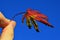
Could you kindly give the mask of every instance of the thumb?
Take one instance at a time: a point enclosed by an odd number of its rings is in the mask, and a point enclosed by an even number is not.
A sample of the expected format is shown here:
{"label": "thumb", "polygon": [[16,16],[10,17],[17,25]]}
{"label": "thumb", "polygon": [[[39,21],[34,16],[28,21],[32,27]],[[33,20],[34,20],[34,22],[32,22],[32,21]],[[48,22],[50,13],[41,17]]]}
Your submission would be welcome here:
{"label": "thumb", "polygon": [[15,28],[16,24],[16,22],[15,21],[11,21],[4,29],[3,27],[3,32],[9,29],[11,30]]}
{"label": "thumb", "polygon": [[[16,22],[14,21],[10,21],[10,22],[3,30],[1,36],[1,40],[13,40],[14,36],[14,28],[16,24]],[[7,37],[8,37],[8,38],[7,39]]]}

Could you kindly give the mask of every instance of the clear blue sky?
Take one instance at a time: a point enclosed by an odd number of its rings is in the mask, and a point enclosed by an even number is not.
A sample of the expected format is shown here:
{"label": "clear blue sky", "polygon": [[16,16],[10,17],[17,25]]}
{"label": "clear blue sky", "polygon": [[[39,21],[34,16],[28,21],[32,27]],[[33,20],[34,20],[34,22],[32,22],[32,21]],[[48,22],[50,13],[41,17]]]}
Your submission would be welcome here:
{"label": "clear blue sky", "polygon": [[54,25],[55,28],[51,28],[39,22],[37,22],[40,30],[42,31],[38,33],[34,30],[34,29],[33,25],[31,30],[29,29],[28,28],[25,22],[27,21],[25,20],[24,24],[22,24],[21,19],[22,19],[22,15],[18,16],[14,19],[17,23],[16,28],[15,26],[14,36],[14,40],[60,40],[60,0],[0,0],[0,11],[4,13],[3,14],[8,18],[11,19],[13,15],[17,14],[18,12],[22,12],[27,10],[27,8],[30,8],[38,10],[44,14],[48,16],[49,20],[49,22],[53,25]]}

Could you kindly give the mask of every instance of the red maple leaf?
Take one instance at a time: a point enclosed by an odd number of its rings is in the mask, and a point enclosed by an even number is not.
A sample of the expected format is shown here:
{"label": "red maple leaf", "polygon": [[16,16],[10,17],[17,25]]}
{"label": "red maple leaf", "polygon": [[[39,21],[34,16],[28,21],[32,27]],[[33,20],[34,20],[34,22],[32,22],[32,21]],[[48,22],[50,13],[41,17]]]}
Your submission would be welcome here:
{"label": "red maple leaf", "polygon": [[[44,24],[49,26],[50,27],[54,28],[48,21],[48,17],[36,10],[29,9],[25,12],[21,12],[24,13],[25,13],[22,18],[22,23],[23,23],[25,18],[26,18],[26,22],[30,30],[32,26],[33,23],[35,29],[38,33],[39,31],[38,26],[36,22],[34,21],[38,21]],[[20,14],[20,13],[14,16],[14,17]],[[31,23],[32,23],[32,24],[31,24]]]}

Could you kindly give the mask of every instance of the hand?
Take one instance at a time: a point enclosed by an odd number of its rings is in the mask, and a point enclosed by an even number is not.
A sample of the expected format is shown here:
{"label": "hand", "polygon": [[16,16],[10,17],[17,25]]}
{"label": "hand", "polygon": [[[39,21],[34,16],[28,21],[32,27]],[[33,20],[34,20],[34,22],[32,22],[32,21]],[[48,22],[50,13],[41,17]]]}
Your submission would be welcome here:
{"label": "hand", "polygon": [[15,21],[11,21],[11,20],[5,18],[1,12],[0,13],[0,27],[3,28],[2,33],[0,37],[1,40],[13,40],[14,34],[14,28],[16,24],[16,22]]}

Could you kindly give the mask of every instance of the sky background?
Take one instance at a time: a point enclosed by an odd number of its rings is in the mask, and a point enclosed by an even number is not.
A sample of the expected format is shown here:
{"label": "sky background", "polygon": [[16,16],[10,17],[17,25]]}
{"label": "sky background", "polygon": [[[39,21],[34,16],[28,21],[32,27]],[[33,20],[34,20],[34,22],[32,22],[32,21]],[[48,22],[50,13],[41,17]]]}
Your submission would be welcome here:
{"label": "sky background", "polygon": [[28,28],[26,24],[26,20],[25,19],[23,24],[21,21],[23,15],[21,15],[17,16],[14,20],[15,20],[17,24],[14,31],[14,40],[60,40],[60,0],[0,0],[0,11],[4,14],[6,18],[10,19],[16,14],[20,12],[24,12],[29,8],[30,8],[40,11],[41,13],[46,15],[47,17],[48,15],[49,21],[55,28],[51,28],[39,22],[37,22],[40,30],[41,30],[41,32],[37,32],[34,30],[34,26],[33,25],[31,30],[29,29]]}

